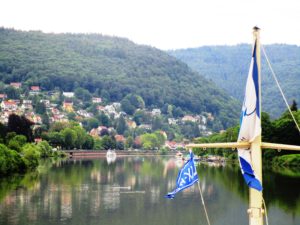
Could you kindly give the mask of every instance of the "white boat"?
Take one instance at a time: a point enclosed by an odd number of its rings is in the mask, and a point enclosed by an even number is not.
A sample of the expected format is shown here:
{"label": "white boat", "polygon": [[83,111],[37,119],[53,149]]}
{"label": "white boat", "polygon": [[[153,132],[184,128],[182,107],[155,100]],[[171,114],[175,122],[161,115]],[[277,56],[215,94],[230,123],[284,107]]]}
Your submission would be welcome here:
{"label": "white boat", "polygon": [[115,151],[113,150],[108,150],[106,154],[106,158],[109,165],[110,164],[116,161],[117,155]]}

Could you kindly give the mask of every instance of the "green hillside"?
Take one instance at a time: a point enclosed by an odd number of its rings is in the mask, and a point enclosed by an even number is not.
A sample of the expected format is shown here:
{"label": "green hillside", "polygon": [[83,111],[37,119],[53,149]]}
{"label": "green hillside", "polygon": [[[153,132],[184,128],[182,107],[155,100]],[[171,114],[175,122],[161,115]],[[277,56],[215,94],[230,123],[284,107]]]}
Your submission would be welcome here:
{"label": "green hillside", "polygon": [[121,101],[127,94],[132,93],[140,95],[144,100],[147,107],[157,107],[161,108],[171,105],[180,110],[191,113],[211,112],[216,118],[215,123],[221,123],[220,127],[225,128],[237,123],[240,105],[235,100],[223,91],[217,88],[215,84],[192,70],[184,63],[162,51],[151,47],[138,45],[126,39],[95,34],[47,34],[40,32],[23,32],[10,29],[0,28],[0,80],[6,84],[13,82],[21,82],[25,85],[40,85],[43,91],[59,88],[64,91],[71,91],[78,87],[82,87],[95,96],[99,96],[109,101]]}
{"label": "green hillside", "polygon": [[[224,89],[234,97],[238,99],[242,102],[243,100],[245,85],[251,58],[251,45],[241,44],[243,45],[231,46],[211,46],[189,49],[183,49],[167,52],[171,55],[176,57],[189,65],[193,69],[214,82],[220,87]],[[300,93],[299,89],[300,85],[300,47],[292,45],[275,44],[273,45],[266,45],[265,49],[268,55],[274,70],[290,104],[293,99],[300,103]],[[278,117],[286,108],[274,80],[266,63],[263,53],[262,54],[262,86],[263,110],[271,114],[272,117]]]}

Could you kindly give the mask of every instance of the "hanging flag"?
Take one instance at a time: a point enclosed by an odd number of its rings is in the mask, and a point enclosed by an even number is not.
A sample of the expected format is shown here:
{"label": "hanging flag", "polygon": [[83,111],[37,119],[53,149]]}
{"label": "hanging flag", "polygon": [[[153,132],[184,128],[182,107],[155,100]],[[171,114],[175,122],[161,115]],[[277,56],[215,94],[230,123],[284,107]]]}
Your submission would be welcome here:
{"label": "hanging flag", "polygon": [[198,181],[198,177],[196,169],[193,158],[193,154],[194,153],[190,152],[190,159],[184,164],[183,168],[179,171],[178,176],[176,182],[176,189],[173,191],[168,193],[165,197],[168,198],[172,199],[174,198],[176,193],[181,191],[191,186],[196,182]]}
{"label": "hanging flag", "polygon": [[[256,50],[256,41],[255,41],[252,58],[248,75],[246,86],[245,95],[240,121],[240,129],[238,139],[238,141],[245,141],[252,142],[257,136],[261,135],[260,103],[259,94],[259,83],[258,70]],[[260,191],[262,190],[262,186],[260,182],[256,177],[252,168],[250,155],[251,153],[249,149],[238,149],[239,160],[241,168],[242,173],[246,182],[248,186],[257,190]]]}

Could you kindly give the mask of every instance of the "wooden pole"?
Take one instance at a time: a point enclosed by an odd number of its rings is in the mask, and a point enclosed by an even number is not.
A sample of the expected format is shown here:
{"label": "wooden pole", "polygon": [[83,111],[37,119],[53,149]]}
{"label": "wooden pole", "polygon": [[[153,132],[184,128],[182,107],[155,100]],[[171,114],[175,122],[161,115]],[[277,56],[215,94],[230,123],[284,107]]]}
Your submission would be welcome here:
{"label": "wooden pole", "polygon": [[[249,215],[249,225],[263,225],[263,219],[262,206],[263,202],[262,193],[252,188],[250,188],[249,195],[249,207],[248,211]],[[261,139],[261,135],[258,135],[253,141],[250,146],[251,152],[251,160],[253,169],[256,176],[262,184],[262,162]],[[261,68],[260,51],[259,32],[259,28],[255,27],[253,29],[253,33],[254,39],[256,42],[256,51],[258,71],[259,92],[260,112],[260,117],[261,115]]]}

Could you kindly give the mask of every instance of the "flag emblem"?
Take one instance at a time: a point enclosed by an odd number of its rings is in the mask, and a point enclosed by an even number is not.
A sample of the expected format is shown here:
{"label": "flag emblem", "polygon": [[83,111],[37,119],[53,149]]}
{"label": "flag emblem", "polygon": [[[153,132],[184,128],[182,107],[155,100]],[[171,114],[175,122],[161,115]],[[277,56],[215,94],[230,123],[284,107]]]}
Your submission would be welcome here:
{"label": "flag emblem", "polygon": [[191,186],[196,182],[198,181],[198,177],[196,168],[194,162],[193,157],[193,153],[190,153],[190,158],[179,171],[178,176],[176,182],[176,187],[174,191],[168,193],[165,197],[168,198],[173,199],[175,196],[175,194]]}

